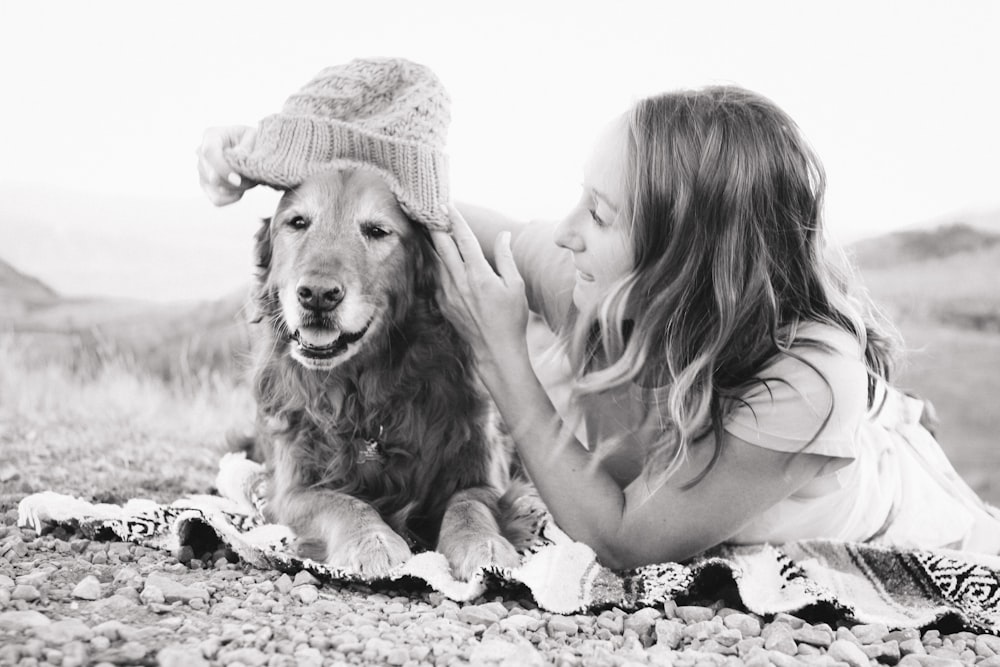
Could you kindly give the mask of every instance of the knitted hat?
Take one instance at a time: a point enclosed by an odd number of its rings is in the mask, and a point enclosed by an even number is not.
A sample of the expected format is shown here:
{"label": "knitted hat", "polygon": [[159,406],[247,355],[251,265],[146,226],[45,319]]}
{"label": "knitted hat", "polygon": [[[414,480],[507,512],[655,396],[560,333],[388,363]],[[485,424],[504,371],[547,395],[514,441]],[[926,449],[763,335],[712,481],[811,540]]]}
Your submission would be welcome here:
{"label": "knitted hat", "polygon": [[450,116],[450,100],[439,79],[426,67],[400,58],[367,58],[325,69],[285,102],[282,112],[263,118],[254,136],[225,152],[229,164],[242,176],[277,188],[296,187],[312,174],[328,168],[347,166],[373,168],[383,176],[405,212],[431,229],[450,229],[445,206],[448,201],[448,164],[444,149]]}

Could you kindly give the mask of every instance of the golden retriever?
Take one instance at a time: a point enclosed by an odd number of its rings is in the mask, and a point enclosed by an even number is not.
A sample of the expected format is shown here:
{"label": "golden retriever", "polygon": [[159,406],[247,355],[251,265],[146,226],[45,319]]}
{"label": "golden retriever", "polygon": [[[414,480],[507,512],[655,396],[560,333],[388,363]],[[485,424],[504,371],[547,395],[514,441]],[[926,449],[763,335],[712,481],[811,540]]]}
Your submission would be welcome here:
{"label": "golden retriever", "polygon": [[506,535],[500,499],[508,485],[512,450],[499,431],[494,410],[475,374],[470,348],[438,310],[436,258],[427,230],[407,218],[384,180],[372,169],[344,168],[318,173],[284,194],[272,218],[265,220],[256,237],[258,280],[254,296],[259,331],[254,381],[258,412],[258,437],[264,435],[266,458],[273,475],[268,507],[269,517],[294,529],[301,554],[372,577],[382,576],[411,557],[411,547],[436,548],[446,556],[456,577],[468,580],[482,565],[517,566],[520,557]]}

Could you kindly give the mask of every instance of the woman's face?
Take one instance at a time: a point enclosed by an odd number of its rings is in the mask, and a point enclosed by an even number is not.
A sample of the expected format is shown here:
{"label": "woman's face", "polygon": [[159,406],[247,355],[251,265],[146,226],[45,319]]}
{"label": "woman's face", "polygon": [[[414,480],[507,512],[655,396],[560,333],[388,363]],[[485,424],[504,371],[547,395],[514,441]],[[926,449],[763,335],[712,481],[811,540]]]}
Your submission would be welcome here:
{"label": "woman's face", "polygon": [[584,167],[583,191],[579,202],[569,214],[558,226],[555,233],[556,244],[572,252],[576,269],[576,280],[573,292],[573,303],[583,312],[596,305],[609,292],[611,285],[626,275],[633,267],[633,251],[625,219],[620,213],[625,196],[625,175],[627,134],[626,117],[622,116],[612,122],[602,134]]}

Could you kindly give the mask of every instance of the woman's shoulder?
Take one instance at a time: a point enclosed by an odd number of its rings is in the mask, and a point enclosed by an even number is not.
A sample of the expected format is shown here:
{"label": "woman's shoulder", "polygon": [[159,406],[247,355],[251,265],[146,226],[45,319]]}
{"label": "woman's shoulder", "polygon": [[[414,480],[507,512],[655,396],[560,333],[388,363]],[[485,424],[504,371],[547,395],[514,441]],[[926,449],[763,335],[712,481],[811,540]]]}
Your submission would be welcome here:
{"label": "woman's shoulder", "polygon": [[867,412],[868,373],[860,342],[850,333],[832,325],[811,322],[798,327],[788,351],[779,353],[760,370],[743,395],[739,397],[725,427],[727,431],[752,444],[785,451],[799,451],[809,443],[809,452],[849,458],[853,457],[855,436]]}

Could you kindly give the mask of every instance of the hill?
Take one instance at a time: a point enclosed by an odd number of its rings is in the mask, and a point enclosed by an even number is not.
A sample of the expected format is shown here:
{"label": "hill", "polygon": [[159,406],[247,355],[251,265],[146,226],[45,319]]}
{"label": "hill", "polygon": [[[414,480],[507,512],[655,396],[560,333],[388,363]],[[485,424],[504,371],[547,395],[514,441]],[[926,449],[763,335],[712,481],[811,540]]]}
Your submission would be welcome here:
{"label": "hill", "polygon": [[964,223],[954,223],[927,229],[906,230],[857,242],[851,248],[855,260],[862,268],[874,268],[946,259],[957,255],[976,254],[1000,246],[1000,234]]}

